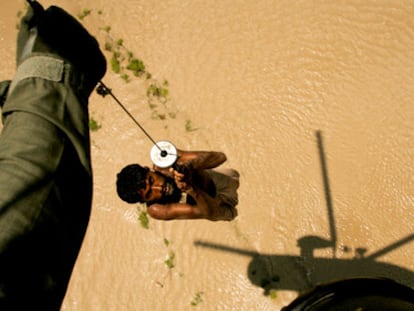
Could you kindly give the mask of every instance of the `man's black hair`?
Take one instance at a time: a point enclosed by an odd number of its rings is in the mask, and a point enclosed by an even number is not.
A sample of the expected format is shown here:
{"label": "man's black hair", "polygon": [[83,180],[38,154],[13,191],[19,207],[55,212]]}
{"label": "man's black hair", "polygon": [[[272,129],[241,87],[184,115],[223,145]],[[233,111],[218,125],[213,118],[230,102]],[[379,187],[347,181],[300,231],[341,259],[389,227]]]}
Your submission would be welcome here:
{"label": "man's black hair", "polygon": [[145,188],[146,177],[149,170],[149,167],[142,167],[137,164],[130,164],[122,169],[120,173],[117,174],[117,181],[116,183],[118,196],[124,201],[131,203],[140,203],[144,202],[143,198],[139,195],[138,191]]}

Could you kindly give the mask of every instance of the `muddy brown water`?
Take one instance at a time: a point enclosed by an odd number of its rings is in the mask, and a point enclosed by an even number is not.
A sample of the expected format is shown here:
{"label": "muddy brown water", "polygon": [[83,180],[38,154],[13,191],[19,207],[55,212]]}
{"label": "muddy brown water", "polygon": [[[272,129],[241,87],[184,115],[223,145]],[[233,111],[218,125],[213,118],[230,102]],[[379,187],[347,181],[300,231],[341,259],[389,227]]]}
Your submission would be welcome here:
{"label": "muddy brown water", "polygon": [[[109,68],[104,80],[155,140],[169,140],[182,149],[225,151],[228,157],[225,167],[233,167],[241,173],[239,216],[234,222],[184,221],[161,222],[150,219],[146,230],[138,218],[143,207],[124,203],[115,195],[115,174],[125,165],[134,162],[150,165],[149,150],[153,145],[112,100],[93,94],[90,100],[91,117],[102,127],[91,133],[95,189],[90,224],[61,310],[277,310],[294,299],[299,292],[322,282],[353,276],[387,276],[414,287],[414,169],[414,3],[410,1],[268,1],[96,0],[44,0],[43,5],[57,4],[76,16],[92,10],[82,21],[103,46],[110,41],[114,49],[120,44],[143,61],[152,78],[130,77],[130,83]],[[1,79],[12,78],[15,68],[14,60],[17,12],[23,10],[23,1],[3,1],[1,5],[0,33]],[[167,101],[146,96],[151,82],[168,88]],[[106,51],[109,60],[113,53]]]}

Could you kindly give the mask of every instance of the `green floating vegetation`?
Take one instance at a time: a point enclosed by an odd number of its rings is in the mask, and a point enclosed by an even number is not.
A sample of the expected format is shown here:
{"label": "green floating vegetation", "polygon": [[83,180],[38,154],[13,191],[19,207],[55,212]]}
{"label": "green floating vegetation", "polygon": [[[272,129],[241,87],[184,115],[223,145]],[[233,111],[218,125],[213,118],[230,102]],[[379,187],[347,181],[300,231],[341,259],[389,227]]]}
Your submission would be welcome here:
{"label": "green floating vegetation", "polygon": [[121,64],[119,59],[117,58],[116,53],[114,53],[110,61],[111,67],[114,73],[115,73],[119,74],[121,71]]}
{"label": "green floating vegetation", "polygon": [[149,108],[152,110],[151,118],[156,120],[160,120],[175,119],[177,115],[177,112],[171,110],[171,108],[167,106],[169,91],[168,87],[170,83],[165,79],[161,84],[157,81],[153,81],[147,88],[146,94],[147,94]]}
{"label": "green floating vegetation", "polygon": [[107,25],[103,27],[102,30],[103,30],[107,33],[109,33],[111,29],[111,26]]}
{"label": "green floating vegetation", "polygon": [[124,73],[120,75],[122,76],[121,77],[124,81],[129,82],[130,80],[130,76],[128,74]]}
{"label": "green floating vegetation", "polygon": [[[147,73],[146,76],[150,75],[146,70],[145,65],[143,61],[133,56],[133,54],[131,51],[125,50],[123,39],[118,39],[115,43],[112,39],[108,39],[104,45],[104,49],[109,52],[112,53],[110,61],[112,71],[117,74],[119,74],[124,81],[130,82],[129,75],[124,71],[127,70],[133,73],[131,74],[136,77],[140,77]],[[128,79],[125,78],[128,77]]]}
{"label": "green floating vegetation", "polygon": [[195,295],[195,296],[191,302],[191,306],[198,306],[203,300],[202,298],[203,292],[197,292]]}
{"label": "green floating vegetation", "polygon": [[100,129],[101,128],[101,124],[100,124],[92,117],[90,117],[89,122],[89,127],[91,131],[96,131]]}
{"label": "green floating vegetation", "polygon": [[175,253],[174,251],[170,251],[170,252],[167,259],[163,262],[166,264],[169,269],[173,269],[175,266]]}
{"label": "green floating vegetation", "polygon": [[[108,67],[124,81],[127,83],[131,82],[135,78],[144,79],[146,90],[147,102],[151,111],[151,119],[165,121],[169,119],[177,119],[177,110],[172,108],[168,103],[170,94],[168,81],[164,79],[163,81],[156,79],[147,69],[143,61],[137,57],[135,57],[133,52],[127,48],[124,39],[114,37],[111,33],[112,27],[107,24],[102,27],[97,28],[105,33],[101,44],[104,48],[108,62]],[[83,9],[78,15],[78,19],[82,20],[93,13],[100,15],[103,14],[102,10]],[[190,132],[195,130],[190,119],[185,122],[185,131]],[[166,124],[164,127],[169,128]]]}
{"label": "green floating vegetation", "polygon": [[104,49],[109,52],[112,52],[113,48],[112,49],[112,44],[108,42],[105,42]]}
{"label": "green floating vegetation", "polygon": [[92,10],[88,9],[83,9],[82,12],[81,12],[76,16],[81,20],[82,20],[87,16],[91,14]]}
{"label": "green floating vegetation", "polygon": [[270,299],[274,300],[275,299],[277,298],[277,291],[275,289],[271,289],[269,295]]}
{"label": "green floating vegetation", "polygon": [[152,96],[154,97],[166,99],[169,93],[169,91],[167,87],[168,85],[168,81],[164,81],[163,85],[160,85],[156,83],[151,83],[147,89],[147,96]]}
{"label": "green floating vegetation", "polygon": [[136,58],[131,58],[127,66],[126,65],[126,69],[131,70],[134,75],[134,76],[138,77],[142,76],[145,72],[145,66],[142,60],[140,60]]}
{"label": "green floating vegetation", "polygon": [[192,121],[188,119],[187,119],[185,123],[185,129],[188,133],[189,132],[196,130],[193,128]]}
{"label": "green floating vegetation", "polygon": [[156,112],[158,111],[153,111],[151,117],[152,119],[157,120],[166,120],[166,115],[162,113]]}
{"label": "green floating vegetation", "polygon": [[141,225],[144,229],[149,229],[149,220],[148,215],[146,211],[141,211],[139,215],[138,219]]}
{"label": "green floating vegetation", "polygon": [[[124,41],[122,38],[114,39],[110,34],[111,26],[107,25],[99,29],[104,31],[107,35],[105,40],[104,47],[105,51],[112,53],[110,60],[110,64],[113,72],[120,75],[123,80],[130,83],[130,79],[128,74],[123,71],[125,70],[130,70],[135,77],[140,77],[146,73],[146,69],[143,61],[135,57],[134,57],[133,53],[124,46]],[[151,74],[147,73],[147,77]]]}
{"label": "green floating vegetation", "polygon": [[149,219],[145,204],[138,204],[137,206],[138,216],[138,220],[142,228],[147,229],[149,229]]}

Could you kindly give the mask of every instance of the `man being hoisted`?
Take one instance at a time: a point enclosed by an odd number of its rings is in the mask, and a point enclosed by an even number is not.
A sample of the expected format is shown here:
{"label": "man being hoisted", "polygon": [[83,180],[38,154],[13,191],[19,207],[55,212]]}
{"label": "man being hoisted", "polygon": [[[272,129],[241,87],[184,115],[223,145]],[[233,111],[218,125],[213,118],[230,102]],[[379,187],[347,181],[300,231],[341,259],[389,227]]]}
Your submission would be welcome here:
{"label": "man being hoisted", "polygon": [[148,212],[151,217],[162,220],[183,219],[207,219],[213,221],[223,220],[228,221],[233,220],[237,215],[237,209],[235,208],[238,203],[237,189],[239,185],[239,173],[232,169],[222,169],[216,168],[227,160],[223,152],[203,151],[189,151],[177,150],[178,159],[175,164],[168,168],[162,168],[155,166],[152,170],[147,167],[143,167],[138,164],[131,164],[123,168],[117,176],[117,191],[120,198],[129,203],[147,203]]}

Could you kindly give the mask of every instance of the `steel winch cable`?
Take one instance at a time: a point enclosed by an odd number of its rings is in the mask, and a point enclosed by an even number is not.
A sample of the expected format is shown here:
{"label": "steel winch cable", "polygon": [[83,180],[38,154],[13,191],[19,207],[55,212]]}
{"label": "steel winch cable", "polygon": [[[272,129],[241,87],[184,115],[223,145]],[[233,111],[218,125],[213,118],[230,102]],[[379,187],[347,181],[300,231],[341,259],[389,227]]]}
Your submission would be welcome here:
{"label": "steel winch cable", "polygon": [[109,94],[115,101],[124,111],[133,121],[142,131],[153,144],[161,151],[161,155],[167,156],[167,151],[163,150],[159,147],[157,143],[149,134],[144,128],[134,117],[126,108],[117,97],[113,94],[112,90],[105,85],[102,81],[99,81],[99,82],[96,89],[97,93],[103,97],[104,97]]}
{"label": "steel winch cable", "polygon": [[115,95],[113,93],[110,88],[105,85],[102,81],[99,82],[96,89],[97,93],[103,97],[109,94],[115,101],[133,121],[153,144],[153,146],[150,151],[150,156],[153,163],[157,166],[163,168],[170,167],[175,165],[178,158],[178,152],[175,146],[171,142],[167,141],[160,141],[156,142],[151,136],[144,128],[134,117]]}

